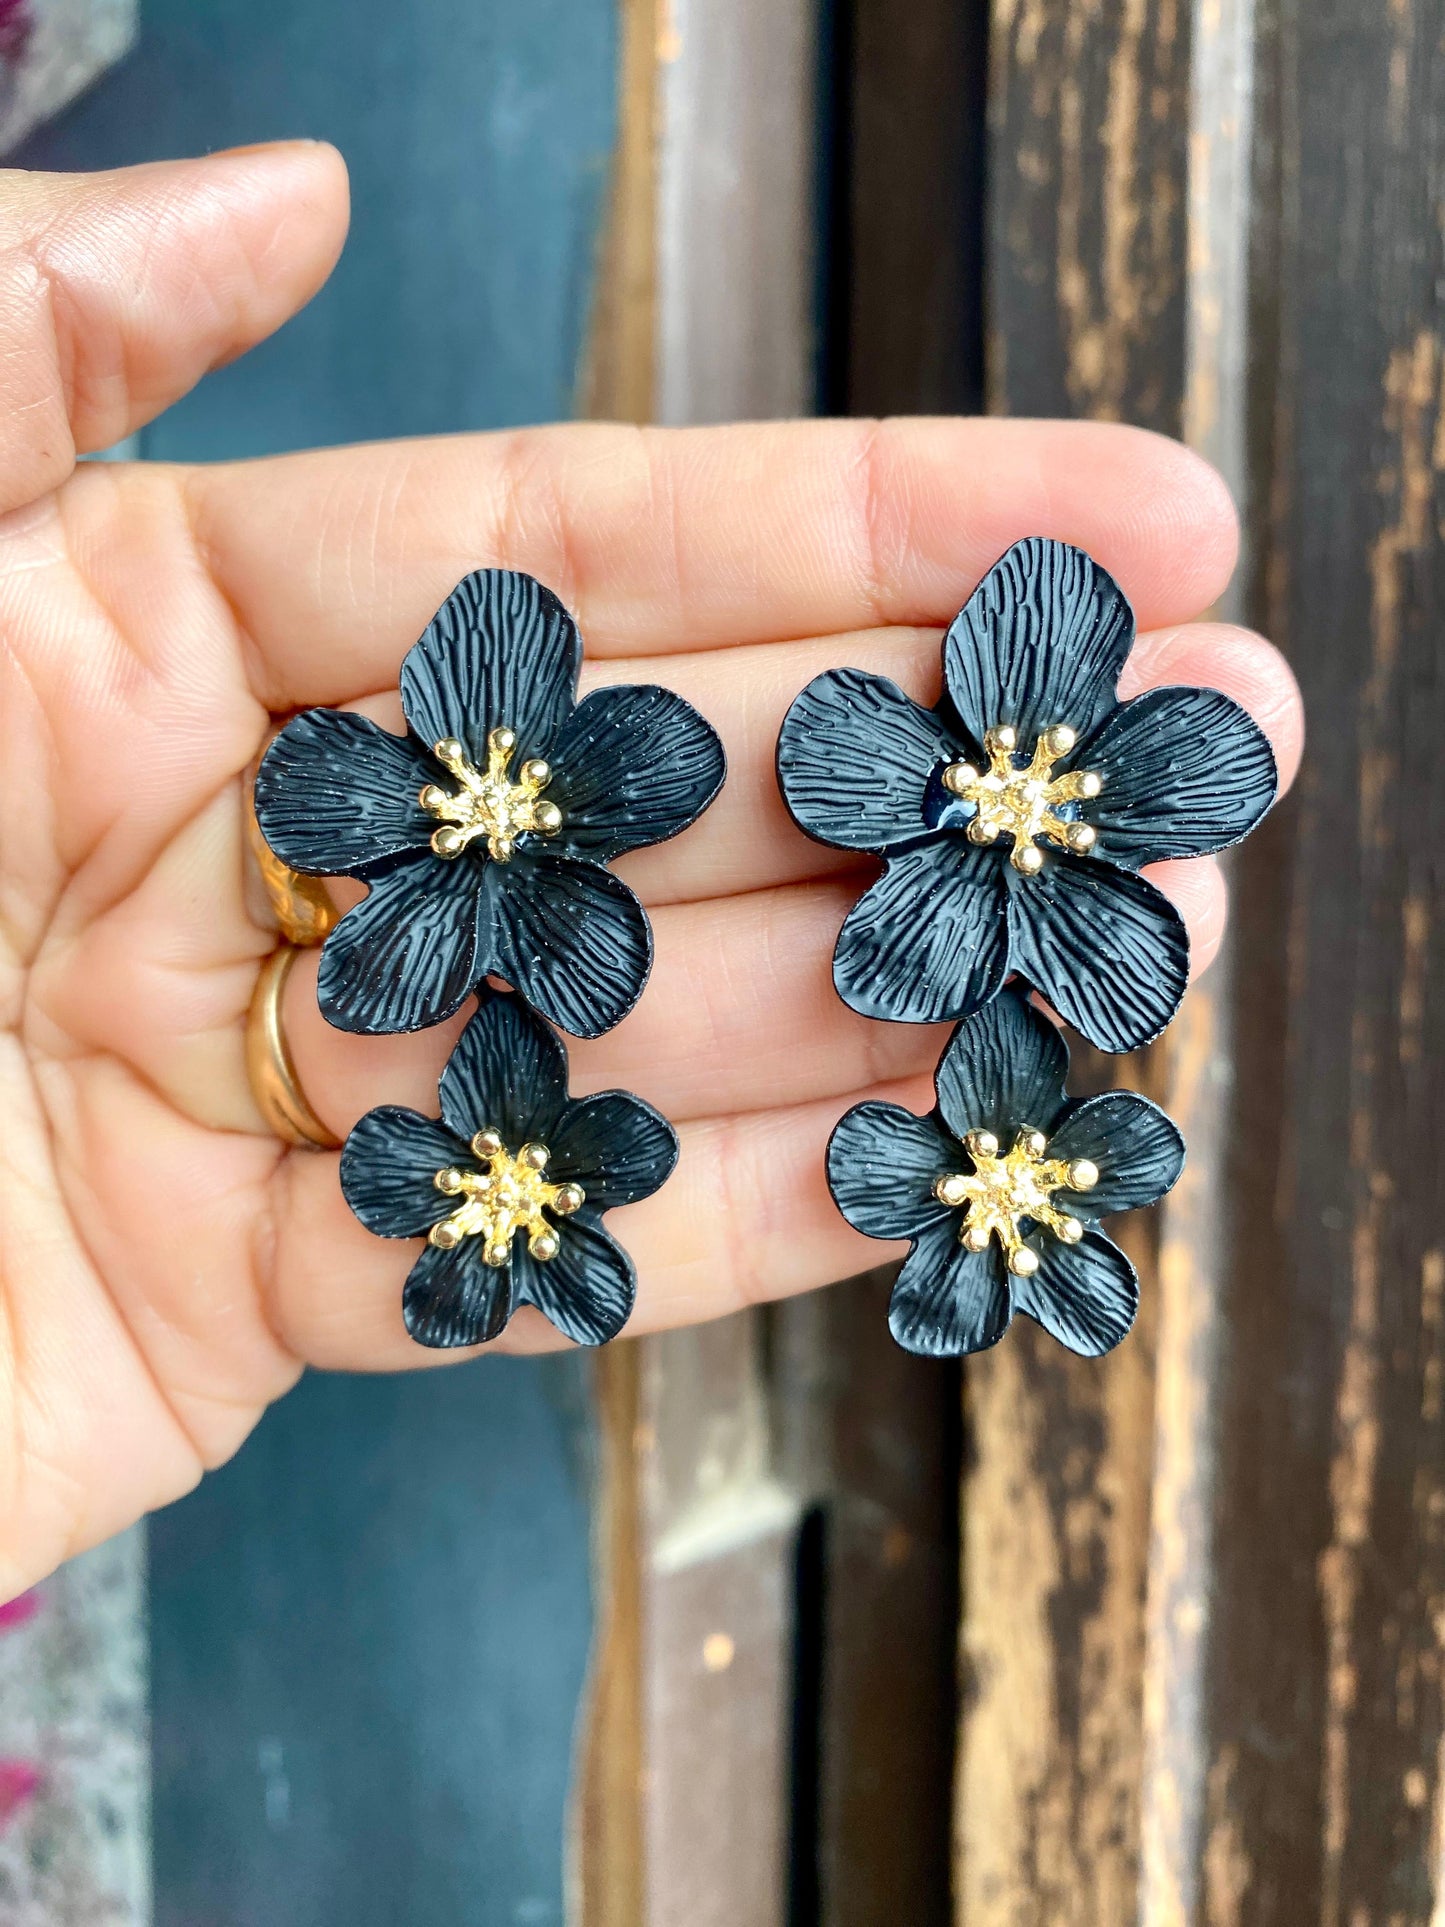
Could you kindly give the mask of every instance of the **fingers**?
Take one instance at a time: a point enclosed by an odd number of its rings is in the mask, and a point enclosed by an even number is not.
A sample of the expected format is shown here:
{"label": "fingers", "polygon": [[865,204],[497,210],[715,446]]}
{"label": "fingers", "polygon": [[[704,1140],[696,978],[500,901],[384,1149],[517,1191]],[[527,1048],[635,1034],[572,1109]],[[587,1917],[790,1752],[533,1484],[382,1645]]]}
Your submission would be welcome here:
{"label": "fingers", "polygon": [[205,372],[269,335],[306,302],[326,278],[344,239],[348,207],[344,165],[332,148],[301,142],[91,175],[4,174],[0,179],[0,512],[38,498],[65,479],[77,454],[113,445],[188,391]]}
{"label": "fingers", "polygon": [[[646,993],[631,1014],[609,1035],[586,1043],[568,1039],[573,1094],[622,1086],[645,1098],[674,1120],[765,1108],[856,1089],[886,1078],[933,1067],[947,1031],[927,1026],[879,1025],[850,1011],[833,992],[830,963],[837,932],[859,889],[848,880],[831,880],[661,911],[654,919],[657,959]],[[434,1112],[438,1075],[461,1029],[463,1018],[409,1038],[364,1038],[328,1026],[315,1003],[315,958],[299,959],[287,987],[285,1026],[302,1085],[327,1124],[342,1136],[369,1107],[390,1101]]]}
{"label": "fingers", "polygon": [[1218,474],[1179,444],[1120,425],[988,420],[810,421],[685,431],[580,425],[296,456],[181,474],[203,549],[257,652],[258,695],[274,709],[346,701],[395,683],[399,659],[461,575],[483,564],[521,568],[545,580],[577,614],[592,656],[610,657],[694,651],[883,625],[946,623],[1004,549],[1029,534],[1077,542],[1117,575],[1148,626],[1197,616],[1226,586],[1237,548],[1235,513]]}
{"label": "fingers", "polygon": [[[647,1099],[675,1121],[796,1105],[861,1089],[875,1082],[932,1070],[949,1027],[874,1022],[848,1009],[834,991],[830,966],[838,932],[862,885],[852,878],[813,881],[710,903],[664,907],[655,915],[656,963],[644,998],[613,1032],[594,1041],[567,1041],[574,1094],[621,1086]],[[300,958],[286,987],[285,1028],[303,1089],[326,1124],[340,1137],[372,1106],[392,1102],[435,1113],[437,1078],[462,1028],[462,1017],[415,1036],[366,1038],[327,1025],[315,1003],[316,960]],[[1224,900],[1217,862],[1197,859],[1155,867],[1151,877],[1173,896],[1189,924],[1199,968],[1213,955],[1223,923]]]}
{"label": "fingers", "polygon": [[[635,1259],[639,1296],[627,1330],[630,1336],[705,1320],[820,1286],[899,1257],[904,1247],[864,1239],[840,1217],[825,1186],[824,1153],[829,1134],[847,1103],[880,1096],[925,1111],[933,1101],[926,1077],[835,1099],[730,1119],[699,1120],[680,1129],[681,1154],[676,1173],[653,1198],[607,1214],[606,1225]],[[407,1337],[401,1317],[401,1286],[422,1248],[420,1240],[390,1241],[372,1237],[352,1218],[339,1193],[336,1156],[291,1155],[279,1173],[274,1252],[269,1278],[269,1322],[289,1351],[327,1369],[393,1370],[451,1361],[470,1353],[427,1352]],[[524,1309],[492,1350],[552,1350],[563,1342],[537,1313]]]}
{"label": "fingers", "polygon": [[[775,770],[777,735],[790,703],[812,678],[830,668],[849,666],[889,676],[918,702],[933,705],[941,693],[940,640],[938,630],[899,627],[793,642],[590,664],[583,671],[584,692],[603,683],[663,681],[691,702],[718,730],[728,756],[728,779],[722,792],[700,821],[679,839],[636,852],[618,864],[618,871],[651,906],[770,888],[808,876],[859,869],[858,856],[816,843],[797,830],[783,805]],[[1304,727],[1297,683],[1280,653],[1261,637],[1226,625],[1200,623],[1141,637],[1125,671],[1124,694],[1174,682],[1220,689],[1245,707],[1270,737],[1286,786],[1298,767]],[[395,695],[355,705],[392,730],[404,727]]]}
{"label": "fingers", "polygon": [[1252,632],[1224,624],[1200,622],[1140,636],[1120,678],[1119,693],[1126,700],[1158,686],[1183,685],[1218,689],[1246,710],[1270,740],[1278,767],[1282,794],[1293,784],[1302,757],[1305,729],[1303,705],[1297,680],[1279,650]]}

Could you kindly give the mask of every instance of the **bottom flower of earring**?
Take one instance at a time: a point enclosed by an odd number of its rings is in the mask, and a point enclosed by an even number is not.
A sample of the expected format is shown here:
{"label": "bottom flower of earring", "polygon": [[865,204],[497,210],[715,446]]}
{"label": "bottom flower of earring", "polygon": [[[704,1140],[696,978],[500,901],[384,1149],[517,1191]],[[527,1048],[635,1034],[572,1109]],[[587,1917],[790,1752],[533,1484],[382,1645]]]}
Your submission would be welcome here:
{"label": "bottom flower of earring", "polygon": [[1154,1203],[1172,1187],[1182,1169],[1185,1145],[1175,1125],[1154,1103],[1133,1093],[1114,1091],[1072,1102],[1063,1090],[1069,1055],[1059,1030],[1012,988],[956,1027],[936,1073],[937,1107],[925,1118],[880,1101],[858,1106],[841,1119],[828,1146],[828,1182],[838,1208],[854,1227],[872,1238],[912,1241],[889,1305],[891,1331],[905,1350],[952,1357],[988,1349],[1003,1336],[1016,1310],[1030,1315],[1071,1351],[1097,1357],[1116,1346],[1130,1330],[1138,1305],[1138,1280],[1125,1254],[1096,1228],[1098,1218]]}
{"label": "bottom flower of earring", "polygon": [[565,1336],[578,1344],[599,1344],[617,1335],[631,1312],[636,1290],[633,1262],[600,1223],[606,1210],[649,1196],[667,1179],[677,1161],[678,1141],[670,1123],[643,1101],[622,1091],[569,1099],[566,1052],[555,1034],[513,994],[484,991],[482,1004],[463,1032],[439,1080],[440,1120],[392,1105],[372,1110],[358,1122],[342,1150],[341,1185],[348,1204],[367,1229],[383,1237],[428,1239],[403,1288],[403,1314],[409,1334],[426,1347],[464,1347],[497,1337],[519,1304],[534,1305]]}

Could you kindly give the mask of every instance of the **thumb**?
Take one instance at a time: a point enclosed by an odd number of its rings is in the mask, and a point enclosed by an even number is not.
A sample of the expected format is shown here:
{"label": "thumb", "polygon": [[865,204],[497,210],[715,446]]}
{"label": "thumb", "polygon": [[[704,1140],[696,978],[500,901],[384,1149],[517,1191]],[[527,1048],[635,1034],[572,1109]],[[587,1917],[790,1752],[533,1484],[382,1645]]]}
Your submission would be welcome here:
{"label": "thumb", "polygon": [[265,338],[305,304],[327,278],[345,237],[348,201],[345,165],[334,148],[307,142],[291,142],[84,176],[0,171],[0,513],[35,499],[64,482],[78,454],[107,447],[137,429],[189,390],[205,372]]}

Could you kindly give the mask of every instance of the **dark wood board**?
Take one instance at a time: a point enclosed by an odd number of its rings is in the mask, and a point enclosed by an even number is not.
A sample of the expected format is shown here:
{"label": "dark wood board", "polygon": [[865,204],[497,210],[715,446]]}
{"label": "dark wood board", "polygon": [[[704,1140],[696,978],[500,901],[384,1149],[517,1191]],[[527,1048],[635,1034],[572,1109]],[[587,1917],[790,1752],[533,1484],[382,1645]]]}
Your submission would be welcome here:
{"label": "dark wood board", "polygon": [[1209,1806],[1201,1921],[1267,1927],[1434,1927],[1442,1901],[1442,1654],[1445,1650],[1445,1256],[1438,1203],[1445,1162],[1442,900],[1445,556],[1442,546],[1442,240],[1445,90],[1438,8],[1291,3],[1260,18],[1261,92],[1252,431],[1258,498],[1269,510],[1254,598],[1258,618],[1289,651],[1304,689],[1312,735],[1298,799],[1250,849],[1238,871],[1240,1072],[1232,1130],[1234,1246],[1217,1417],[1216,1563],[1206,1702]]}
{"label": "dark wood board", "polygon": [[[963,1486],[963,1707],[959,1743],[956,1839],[957,1918],[968,1927],[1029,1927],[1042,1920],[1111,1927],[1133,1915],[1138,1887],[1143,1739],[1143,1686],[1153,1428],[1157,1226],[1145,1220],[1126,1234],[1143,1282],[1140,1321],[1126,1347],[1100,1364],[1071,1358],[1024,1319],[996,1352],[968,1363],[963,1376],[967,1466]],[[1181,5],[994,0],[989,87],[986,334],[989,407],[997,413],[1114,418],[1177,434],[1182,422],[1185,370],[1185,206],[1189,77],[1187,17]],[[1080,1091],[1116,1082],[1160,1094],[1158,1055],[1105,1061],[1076,1043],[1074,1084]]]}

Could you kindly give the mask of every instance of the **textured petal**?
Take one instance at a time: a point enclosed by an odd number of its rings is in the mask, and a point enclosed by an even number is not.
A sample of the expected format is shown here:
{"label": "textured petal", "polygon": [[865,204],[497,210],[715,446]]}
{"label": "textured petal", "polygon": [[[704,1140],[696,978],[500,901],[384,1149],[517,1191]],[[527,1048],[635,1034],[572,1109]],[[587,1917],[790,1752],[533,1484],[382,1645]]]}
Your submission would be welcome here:
{"label": "textured petal", "polygon": [[274,739],[260,765],[255,784],[255,809],[266,842],[281,860],[295,870],[317,875],[355,875],[402,852],[426,850],[435,822],[418,804],[419,789],[428,778],[422,756],[413,740],[395,735],[365,718],[336,710],[312,709],[293,718]]}
{"label": "textured petal", "polygon": [[433,1348],[454,1348],[476,1344],[496,1337],[504,1328],[513,1310],[514,1282],[507,1267],[491,1268],[482,1259],[479,1239],[467,1238],[448,1251],[428,1244],[408,1275],[403,1294],[403,1317],[409,1335],[421,1345]]}
{"label": "textured petal", "polygon": [[827,1149],[827,1178],[833,1198],[843,1216],[861,1233],[879,1239],[914,1238],[928,1225],[954,1214],[932,1195],[936,1178],[965,1166],[963,1150],[933,1116],[919,1117],[896,1105],[870,1101],[847,1112],[834,1130]]}
{"label": "textured petal", "polygon": [[1135,1271],[1123,1252],[1099,1231],[1087,1230],[1079,1244],[1071,1246],[1046,1235],[1035,1240],[1042,1262],[1032,1277],[1013,1280],[1014,1308],[1030,1315],[1068,1349],[1083,1356],[1099,1356],[1114,1348],[1127,1334],[1138,1310],[1139,1290]]}
{"label": "textured petal", "polygon": [[1002,985],[1008,968],[1006,900],[998,851],[976,848],[961,837],[948,836],[889,857],[883,875],[860,900],[842,926],[835,951],[833,978],[842,1000],[865,1016],[895,1021],[926,1022],[963,1018],[993,997]]}
{"label": "textured petal", "polygon": [[447,736],[462,741],[475,765],[485,766],[487,734],[494,728],[507,725],[517,733],[515,766],[528,756],[546,754],[573,706],[582,645],[575,623],[555,595],[532,577],[508,570],[481,570],[464,577],[401,664],[400,686],[403,708],[413,731],[428,748]]}
{"label": "textured petal", "polygon": [[364,1115],[352,1129],[343,1148],[340,1163],[340,1185],[346,1201],[361,1223],[377,1236],[397,1238],[421,1236],[454,1208],[454,1201],[435,1189],[435,1174],[466,1156],[466,1149],[438,1122],[403,1107],[383,1106]]}
{"label": "textured petal", "polygon": [[550,752],[556,773],[546,793],[563,813],[556,844],[599,863],[627,850],[665,841],[688,827],[714,801],[727,773],[722,743],[709,723],[683,697],[656,685],[607,687],[589,696],[565,724]]}
{"label": "textured petal", "polygon": [[631,1312],[637,1292],[633,1261],[585,1207],[582,1213],[561,1222],[557,1255],[545,1264],[534,1259],[519,1239],[514,1248],[512,1269],[517,1299],[535,1306],[567,1338],[578,1345],[596,1345],[611,1339],[621,1330]]}
{"label": "textured petal", "polygon": [[1023,992],[1010,987],[956,1029],[937,1068],[936,1081],[940,1112],[949,1129],[961,1140],[972,1130],[987,1130],[1008,1143],[1025,1124],[1048,1133],[1065,1106],[1064,1082],[1068,1067],[1068,1051],[1057,1026],[1030,1004]]}
{"label": "textured petal", "polygon": [[1086,1193],[1059,1192],[1054,1202],[1084,1218],[1096,1218],[1153,1204],[1170,1190],[1180,1175],[1185,1159],[1185,1143],[1177,1127],[1157,1105],[1133,1092],[1111,1091],[1070,1106],[1050,1136],[1049,1157],[1071,1160],[1083,1158],[1093,1162],[1101,1173],[1098,1185]]}
{"label": "textured petal", "polygon": [[1169,899],[1142,878],[1098,860],[1061,854],[1048,858],[1038,877],[1020,878],[1007,863],[1011,957],[1016,968],[1070,1024],[1098,1048],[1111,1053],[1127,1052],[1148,1043],[1166,1027],[1179,1006],[1188,978],[1188,939],[1184,924]]}
{"label": "textured petal", "polygon": [[488,990],[476,1014],[468,1021],[442,1073],[439,1090],[442,1118],[463,1144],[484,1128],[496,1129],[513,1152],[530,1139],[550,1143],[567,1104],[567,1060],[564,1048],[545,1023],[515,997]]}
{"label": "textured petal", "polygon": [[1009,1326],[1012,1310],[1002,1260],[995,1246],[981,1253],[970,1252],[959,1242],[955,1215],[927,1229],[918,1240],[902,1268],[890,1299],[889,1325],[895,1339],[907,1351],[937,1357],[955,1357],[988,1349],[1001,1338]]}
{"label": "textured petal", "polygon": [[560,856],[519,850],[507,865],[488,865],[494,929],[491,967],[552,1022],[576,1036],[595,1037],[613,1027],[637,1002],[652,966],[652,934],[640,901],[621,881],[594,864]]}
{"label": "textured petal", "polygon": [[1032,537],[1013,546],[983,580],[944,638],[944,670],[949,694],[965,728],[979,738],[991,726],[1010,723],[1018,731],[1020,751],[1031,752],[1038,735],[1055,724],[1069,724],[1083,737],[1114,707],[1117,678],[1135,635],[1131,606],[1111,576],[1082,551],[1056,541]]}
{"label": "textured petal", "polygon": [[1231,846],[1249,833],[1272,805],[1278,789],[1277,767],[1268,739],[1241,706],[1215,690],[1160,687],[1120,707],[1072,760],[1078,768],[1097,772],[1105,779],[1101,795],[1084,812],[1098,832],[1100,853],[1113,862],[1133,868],[1161,859],[1211,853]]}
{"label": "textured petal", "polygon": [[930,777],[944,764],[958,759],[966,750],[935,712],[915,704],[892,680],[851,668],[821,674],[795,699],[783,723],[777,747],[777,775],[786,803],[799,827],[817,840],[844,848],[881,851],[927,833],[924,806]]}
{"label": "textured petal", "polygon": [[626,1092],[609,1091],[571,1103],[547,1141],[553,1153],[547,1175],[554,1182],[576,1181],[584,1187],[588,1207],[599,1212],[650,1196],[666,1181],[675,1167],[679,1151],[677,1134],[666,1118],[642,1100]]}
{"label": "textured petal", "polygon": [[477,924],[480,866],[448,863],[427,853],[373,879],[366,899],[347,913],[327,938],[320,958],[317,999],[325,1019],[342,1030],[372,1034],[409,1032],[438,1023],[457,1011],[477,980]]}

